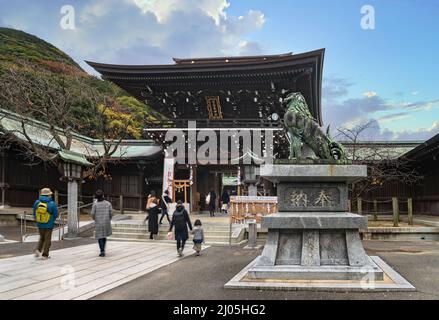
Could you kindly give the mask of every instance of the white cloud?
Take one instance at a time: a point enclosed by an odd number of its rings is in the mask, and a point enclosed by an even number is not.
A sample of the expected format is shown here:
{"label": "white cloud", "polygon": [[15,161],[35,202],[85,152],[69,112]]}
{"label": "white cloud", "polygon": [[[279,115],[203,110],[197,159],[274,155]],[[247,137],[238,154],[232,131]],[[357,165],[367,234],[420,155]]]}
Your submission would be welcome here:
{"label": "white cloud", "polygon": [[392,114],[380,117],[377,120],[380,125],[395,122],[393,121],[397,121],[405,119],[410,118],[413,116],[406,112],[399,112],[401,113]]}
{"label": "white cloud", "polygon": [[247,19],[249,19],[254,26],[261,28],[265,23],[265,18],[264,14],[259,11],[251,10],[249,10],[247,15]]}
{"label": "white cloud", "polygon": [[[264,26],[265,18],[262,12],[254,10],[242,11],[241,16],[228,14],[229,2],[222,0],[84,0],[74,5],[77,19],[76,30],[70,31],[62,30],[59,26],[59,6],[54,2],[16,0],[13,5],[0,8],[8,18],[7,24],[11,27],[19,27],[48,41],[69,54],[87,71],[93,72],[83,61],[88,60],[107,63],[126,64],[151,64],[172,63],[171,57],[201,57],[245,54],[263,54],[267,47],[249,38],[250,34]],[[21,7],[26,7],[26,11],[33,14],[32,18],[23,17]],[[36,19],[34,12],[39,16],[45,15],[46,19]],[[26,24],[21,23],[26,19]]]}
{"label": "white cloud", "polygon": [[431,101],[420,101],[412,103],[404,103],[402,104],[403,108],[412,111],[427,111],[435,109],[439,109],[439,100],[433,100]]}
{"label": "white cloud", "polygon": [[197,0],[133,0],[134,3],[141,9],[143,13],[150,12],[155,15],[160,23],[164,23],[169,19],[173,12],[192,12],[196,10],[200,10],[209,16],[214,20],[216,25],[220,25],[221,19],[227,19],[226,9],[231,5],[225,0],[205,0],[201,1]]}
{"label": "white cloud", "polygon": [[394,132],[393,133],[392,139],[395,140],[419,140],[421,141],[426,140],[431,138],[437,134],[439,134],[439,120],[435,120],[429,127],[424,128],[420,128],[413,130],[405,130]]}
{"label": "white cloud", "polygon": [[264,51],[263,47],[260,43],[252,41],[243,40],[239,42],[239,55],[246,56],[254,54],[259,54],[263,52]]}
{"label": "white cloud", "polygon": [[[422,101],[414,102],[401,102],[384,99],[375,92],[371,91],[364,92],[363,97],[357,98],[347,98],[349,89],[353,84],[345,79],[332,77],[328,79],[324,79],[322,111],[323,111],[323,119],[325,124],[331,124],[332,132],[335,137],[337,128],[352,128],[361,123],[373,121],[375,125],[361,138],[373,140],[423,140],[428,139],[439,133],[439,120],[435,120],[432,124],[410,127],[406,128],[398,125],[398,121],[409,119],[417,119],[419,111],[430,112],[433,119],[438,119],[437,110],[439,110],[439,100]],[[396,128],[401,127],[401,130],[395,129],[389,129],[391,123],[391,128]]]}
{"label": "white cloud", "polygon": [[377,93],[372,91],[367,91],[363,93],[364,96],[368,98],[371,98],[377,96]]}
{"label": "white cloud", "polygon": [[111,12],[111,7],[104,1],[100,2],[96,2],[88,4],[83,9],[80,17],[81,23],[86,24],[93,24],[98,20]]}

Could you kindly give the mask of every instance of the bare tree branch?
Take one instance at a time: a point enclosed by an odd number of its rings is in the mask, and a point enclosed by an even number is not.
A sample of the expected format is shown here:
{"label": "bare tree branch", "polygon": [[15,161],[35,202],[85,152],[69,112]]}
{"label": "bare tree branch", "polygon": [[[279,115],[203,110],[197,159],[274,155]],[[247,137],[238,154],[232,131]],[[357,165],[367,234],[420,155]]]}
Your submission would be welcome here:
{"label": "bare tree branch", "polygon": [[402,156],[395,151],[391,143],[387,143],[377,144],[369,143],[365,146],[360,140],[368,130],[374,129],[374,121],[368,121],[360,124],[352,128],[338,128],[338,138],[346,143],[349,159],[355,164],[367,165],[368,169],[368,176],[360,181],[349,186],[353,197],[358,197],[375,189],[380,188],[387,184],[394,183],[401,183],[407,185],[413,185],[419,183],[423,178],[416,169],[411,160]]}

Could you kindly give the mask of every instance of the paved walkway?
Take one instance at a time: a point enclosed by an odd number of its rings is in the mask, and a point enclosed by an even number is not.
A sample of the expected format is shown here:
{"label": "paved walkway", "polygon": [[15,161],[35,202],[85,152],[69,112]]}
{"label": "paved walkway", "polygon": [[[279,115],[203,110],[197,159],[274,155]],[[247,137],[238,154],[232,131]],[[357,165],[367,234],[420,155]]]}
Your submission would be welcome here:
{"label": "paved walkway", "polygon": [[[109,241],[107,245],[107,254],[105,258],[98,257],[98,244],[92,244],[52,251],[50,259],[45,261],[36,259],[31,255],[0,259],[0,300],[19,299],[57,300],[72,299],[82,300],[91,298],[179,260],[176,251],[175,244],[141,243]],[[189,242],[186,249],[186,255],[192,255],[193,251]]]}
{"label": "paved walkway", "polygon": [[[224,285],[237,274],[261,252],[261,250],[245,250],[239,247],[211,247],[204,252],[201,257],[185,259],[172,264],[166,268],[157,270],[130,282],[92,298],[94,300],[123,299],[127,300],[156,299],[182,300],[182,288],[184,288],[184,300],[236,300],[241,303],[245,300],[268,300],[272,299],[283,300],[301,300],[306,299],[327,300],[342,299],[346,300],[369,299],[373,300],[382,299],[439,299],[439,241],[364,241],[363,243],[369,255],[378,255],[395,270],[416,287],[417,292],[360,292],[298,291],[260,290],[235,290],[225,289]],[[148,291],[144,288],[154,288]]]}

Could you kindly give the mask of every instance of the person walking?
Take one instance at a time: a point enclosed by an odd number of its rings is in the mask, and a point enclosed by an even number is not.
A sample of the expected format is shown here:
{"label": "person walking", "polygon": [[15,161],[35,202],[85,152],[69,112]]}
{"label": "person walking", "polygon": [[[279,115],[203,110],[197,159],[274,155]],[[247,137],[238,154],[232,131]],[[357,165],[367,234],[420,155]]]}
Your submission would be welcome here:
{"label": "person walking", "polygon": [[49,257],[49,252],[51,245],[52,232],[54,227],[55,222],[58,216],[58,208],[56,203],[52,199],[52,191],[48,188],[43,188],[40,192],[40,196],[35,202],[33,208],[33,214],[36,221],[39,232],[39,241],[37,247],[35,251],[35,257],[46,261]]}
{"label": "person walking", "polygon": [[175,212],[173,214],[169,230],[168,237],[169,237],[172,230],[175,226],[174,237],[177,244],[177,248],[178,256],[182,257],[184,248],[186,242],[189,237],[188,232],[188,227],[192,232],[192,225],[187,211],[184,207],[181,200],[178,200]]}
{"label": "person walking", "polygon": [[209,194],[209,201],[208,206],[210,214],[210,217],[215,217],[216,201],[216,194],[214,190],[212,189]]}
{"label": "person walking", "polygon": [[158,207],[160,200],[156,197],[156,193],[153,189],[148,197],[146,208],[146,209],[148,213],[147,217],[144,221],[148,220],[148,230],[150,233],[150,240],[154,239],[154,235],[157,235],[158,233],[159,228],[158,221],[159,207]]}
{"label": "person walking", "polygon": [[193,232],[193,241],[194,245],[193,249],[195,250],[197,256],[199,256],[201,251],[201,246],[203,242],[204,244],[204,232],[202,226],[201,220],[197,219],[194,224]]}
{"label": "person walking", "polygon": [[172,199],[169,196],[169,191],[167,190],[166,189],[162,196],[162,201],[160,202],[162,211],[161,216],[159,223],[160,224],[162,224],[162,221],[165,216],[170,224],[169,212],[168,214],[169,209],[169,205],[172,203]]}
{"label": "person walking", "polygon": [[93,204],[91,212],[91,216],[95,222],[95,237],[98,241],[100,252],[99,257],[105,257],[105,250],[107,237],[109,237],[112,233],[111,219],[112,219],[113,212],[111,203],[105,200],[103,191],[99,189],[95,192],[95,196],[96,200]]}
{"label": "person walking", "polygon": [[221,197],[222,207],[221,206],[221,211],[225,212],[227,215],[228,211],[230,202],[230,196],[227,190],[225,188]]}

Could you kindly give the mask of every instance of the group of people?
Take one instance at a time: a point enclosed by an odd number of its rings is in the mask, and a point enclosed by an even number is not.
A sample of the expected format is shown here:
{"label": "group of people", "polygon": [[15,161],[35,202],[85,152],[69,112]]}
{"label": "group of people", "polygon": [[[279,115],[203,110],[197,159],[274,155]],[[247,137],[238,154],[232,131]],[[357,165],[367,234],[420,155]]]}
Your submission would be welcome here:
{"label": "group of people", "polygon": [[[166,217],[170,225],[168,235],[168,239],[172,239],[172,237],[176,240],[178,256],[182,256],[185,245],[189,237],[188,227],[193,234],[194,249],[198,257],[201,251],[201,246],[204,241],[204,234],[201,221],[197,219],[193,227],[187,211],[181,201],[178,201],[171,220],[169,216],[170,205],[172,202],[167,189],[159,200],[157,197],[155,191],[151,191],[147,201],[146,209],[148,214],[144,222],[148,221],[148,230],[150,233],[150,239],[154,239],[154,236],[158,234],[159,228],[159,224],[162,224],[163,218]],[[45,260],[49,258],[49,252],[51,244],[52,233],[58,214],[58,209],[57,205],[52,198],[53,193],[48,187],[41,190],[39,198],[35,202],[33,208],[33,212],[39,231],[40,238],[35,253],[35,257]],[[113,209],[111,203],[104,199],[104,194],[102,190],[97,190],[95,194],[95,201],[92,207],[91,216],[95,222],[95,237],[98,241],[100,252],[99,257],[105,257],[105,251],[107,238],[112,234],[111,220],[113,216]],[[161,210],[160,222],[158,216]]]}
{"label": "group of people", "polygon": [[[216,200],[217,196],[214,190],[212,189],[206,197],[206,203],[208,207],[210,215],[210,217],[215,217],[216,205]],[[223,212],[227,214],[230,206],[230,196],[227,190],[225,189],[224,189],[220,199],[221,203],[221,212]]]}
{"label": "group of people", "polygon": [[[193,234],[194,249],[199,256],[201,249],[201,245],[204,241],[204,234],[201,221],[197,219],[193,227],[188,213],[180,199],[177,203],[176,208],[172,215],[172,220],[169,216],[170,205],[173,201],[169,196],[169,192],[166,190],[161,197],[161,199],[158,198],[155,191],[151,191],[148,197],[146,208],[147,212],[147,215],[144,222],[148,221],[148,230],[150,234],[150,239],[154,239],[155,235],[157,235],[159,230],[159,224],[162,224],[163,219],[166,217],[170,225],[168,235],[169,240],[173,236],[176,241],[178,255],[182,257],[185,244],[189,237],[189,229]],[[158,218],[161,209],[161,214],[160,221]],[[172,231],[174,228],[174,234],[172,235]]]}

